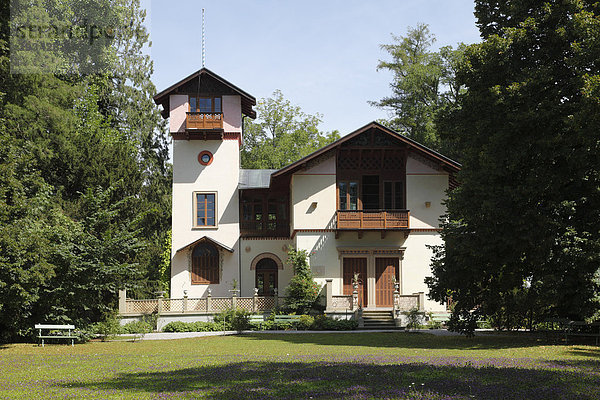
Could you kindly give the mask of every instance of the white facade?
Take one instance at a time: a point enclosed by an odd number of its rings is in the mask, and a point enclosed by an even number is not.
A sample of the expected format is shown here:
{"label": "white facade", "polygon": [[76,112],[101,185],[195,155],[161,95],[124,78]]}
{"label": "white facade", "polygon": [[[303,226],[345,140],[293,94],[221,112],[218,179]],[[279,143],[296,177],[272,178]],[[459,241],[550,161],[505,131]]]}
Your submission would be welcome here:
{"label": "white facade", "polygon": [[[387,308],[385,289],[386,283],[381,281],[387,263],[395,267],[401,295],[428,291],[423,279],[430,274],[431,249],[426,246],[440,245],[439,219],[444,213],[443,201],[453,173],[459,170],[458,164],[375,123],[370,124],[309,157],[301,164],[294,164],[272,174],[268,185],[249,187],[240,182],[240,149],[243,113],[247,113],[248,96],[242,92],[238,95],[229,93],[221,95],[222,127],[216,130],[191,130],[185,125],[189,108],[188,95],[173,92],[169,95],[170,128],[174,138],[173,155],[173,193],[171,298],[182,298],[186,293],[189,298],[206,297],[209,287],[213,297],[230,296],[235,281],[242,296],[253,296],[257,287],[266,292],[276,286],[281,295],[294,273],[286,261],[288,247],[306,250],[317,282],[323,285],[330,279],[334,295],[347,294],[349,268],[364,268],[362,285],[365,289],[363,303],[366,308]],[[367,228],[341,228],[339,190],[342,175],[337,169],[339,153],[336,149],[353,137],[367,134],[382,135],[391,142],[390,149],[404,155],[397,176],[382,178],[373,196],[379,196],[379,205],[385,204],[386,189],[385,181],[400,182],[404,191],[401,196],[408,222],[406,226]],[[218,250],[218,277],[210,274],[210,282],[198,283],[191,278],[196,264],[192,255],[196,246],[207,246]],[[215,209],[198,207],[197,194],[215,195]],[[215,220],[212,226],[197,226],[199,215],[205,216],[214,212]],[[281,222],[284,214],[287,225],[270,235],[267,226],[275,221]],[[424,309],[434,311],[444,310],[446,306],[427,300]],[[366,189],[359,189],[359,204],[366,204]],[[208,164],[201,162],[198,157],[207,153],[213,156]],[[375,214],[360,209],[360,221]],[[392,210],[380,210],[386,225]],[[278,198],[280,203],[272,203],[268,195]],[[244,223],[250,223],[254,230],[252,235]],[[264,234],[256,234],[257,229],[262,229]],[[386,151],[381,156],[383,166]],[[262,259],[270,259],[268,266]],[[273,195],[278,189],[283,194]],[[285,208],[280,202],[285,199]]]}

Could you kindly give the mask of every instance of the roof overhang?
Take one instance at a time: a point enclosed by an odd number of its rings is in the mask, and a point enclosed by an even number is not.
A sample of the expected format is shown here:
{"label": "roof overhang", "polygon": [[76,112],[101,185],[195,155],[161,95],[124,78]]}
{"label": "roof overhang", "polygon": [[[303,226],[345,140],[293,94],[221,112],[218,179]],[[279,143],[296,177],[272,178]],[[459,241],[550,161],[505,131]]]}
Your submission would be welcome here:
{"label": "roof overhang", "polygon": [[376,122],[372,122],[326,146],[299,160],[275,172],[271,176],[271,180],[275,179],[282,176],[296,172],[301,169],[311,160],[338,147],[338,146],[371,129],[376,129],[395,138],[400,142],[407,144],[410,148],[428,158],[432,159],[441,164],[450,172],[458,172],[461,168],[461,164],[411,139],[399,133]]}
{"label": "roof overhang", "polygon": [[251,108],[256,105],[256,100],[254,97],[228,81],[206,68],[202,68],[183,79],[160,92],[153,97],[155,104],[163,106],[162,116],[167,119],[170,108],[170,95],[176,93],[179,88],[196,79],[206,77],[214,80],[230,89],[233,92],[241,96],[241,101],[242,113],[251,118],[256,118],[256,112]]}
{"label": "roof overhang", "polygon": [[231,253],[235,252],[232,248],[225,245],[213,239],[206,236],[203,236],[203,237],[190,243],[187,245],[177,250],[176,253],[189,249],[200,243],[210,243],[222,249]]}

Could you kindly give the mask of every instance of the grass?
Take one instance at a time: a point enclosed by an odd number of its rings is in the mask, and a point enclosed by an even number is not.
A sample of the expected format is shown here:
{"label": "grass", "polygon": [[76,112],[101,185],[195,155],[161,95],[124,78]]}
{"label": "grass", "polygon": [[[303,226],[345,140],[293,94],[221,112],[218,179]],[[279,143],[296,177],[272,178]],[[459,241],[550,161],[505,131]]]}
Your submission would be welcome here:
{"label": "grass", "polygon": [[70,398],[75,399],[161,399],[165,398],[248,399],[314,398],[335,399],[391,398],[404,399],[596,399],[600,390],[600,348],[593,346],[568,346],[543,344],[524,337],[436,337],[426,334],[397,333],[308,334],[259,334],[162,341],[90,343],[73,347],[65,345],[48,345],[43,348],[28,344],[0,346],[0,399]]}

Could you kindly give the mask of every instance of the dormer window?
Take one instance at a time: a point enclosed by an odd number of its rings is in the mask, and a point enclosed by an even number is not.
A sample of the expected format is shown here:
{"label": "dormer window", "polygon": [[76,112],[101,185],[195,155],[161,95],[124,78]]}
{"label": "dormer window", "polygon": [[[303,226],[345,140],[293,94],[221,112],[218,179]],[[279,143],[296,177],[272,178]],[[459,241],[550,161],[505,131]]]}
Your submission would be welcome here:
{"label": "dormer window", "polygon": [[207,113],[222,113],[221,101],[221,97],[202,97],[190,96],[189,98],[190,112]]}

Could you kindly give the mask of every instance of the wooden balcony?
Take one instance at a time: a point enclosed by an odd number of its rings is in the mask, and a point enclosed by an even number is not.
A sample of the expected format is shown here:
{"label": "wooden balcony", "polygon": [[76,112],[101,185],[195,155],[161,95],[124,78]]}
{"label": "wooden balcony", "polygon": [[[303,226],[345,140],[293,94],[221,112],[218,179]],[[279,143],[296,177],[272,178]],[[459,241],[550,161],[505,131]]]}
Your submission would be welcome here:
{"label": "wooden balcony", "polygon": [[223,129],[223,114],[219,112],[186,112],[186,129],[191,130],[208,130]]}
{"label": "wooden balcony", "polygon": [[407,210],[337,210],[337,230],[400,230],[409,228],[409,220],[410,212]]}

